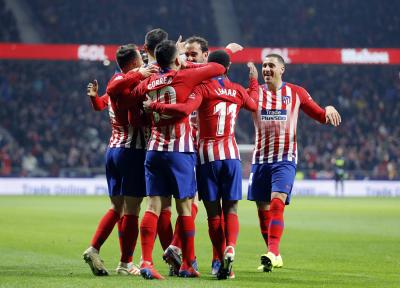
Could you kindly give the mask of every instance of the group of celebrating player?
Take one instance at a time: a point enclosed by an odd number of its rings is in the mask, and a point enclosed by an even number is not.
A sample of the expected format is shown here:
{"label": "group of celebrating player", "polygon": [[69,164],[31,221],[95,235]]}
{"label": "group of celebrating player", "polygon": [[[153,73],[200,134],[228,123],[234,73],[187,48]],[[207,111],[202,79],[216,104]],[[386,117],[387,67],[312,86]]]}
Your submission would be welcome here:
{"label": "group of celebrating player", "polygon": [[[242,107],[252,112],[256,131],[255,146],[249,183],[248,199],[257,203],[261,232],[267,246],[267,253],[261,256],[260,270],[267,272],[283,265],[279,250],[280,239],[283,231],[283,213],[285,205],[289,204],[297,160],[296,127],[299,108],[317,121],[338,126],[341,120],[339,113],[331,105],[322,110],[302,87],[281,81],[285,67],[283,58],[276,54],[269,54],[264,60],[261,73],[266,84],[258,85],[258,72],[253,63],[248,64],[250,81],[248,90],[229,80],[227,76],[231,55],[243,49],[239,44],[229,43],[225,49],[209,53],[207,41],[200,37],[191,37],[184,42],[167,40],[168,35],[163,29],[154,29],[146,34],[144,48],[149,62],[144,64],[141,54],[134,44],[120,46],[116,54],[117,62],[121,72],[114,75],[108,83],[105,96],[97,97],[98,85],[96,81],[89,83],[87,92],[96,111],[108,108],[112,129],[112,133],[106,155],[106,175],[112,207],[102,218],[92,239],[91,245],[82,255],[96,276],[109,275],[99,255],[100,248],[117,223],[120,241],[121,257],[116,272],[122,275],[141,275],[147,279],[164,279],[154,267],[152,257],[155,240],[158,234],[164,252],[163,258],[170,266],[170,276],[199,277],[194,245],[195,225],[198,204],[197,195],[203,202],[207,212],[209,233],[213,248],[212,273],[219,279],[235,278],[232,268],[239,229],[237,210],[238,201],[242,199],[242,183],[240,155],[234,134],[237,115]],[[141,253],[140,268],[131,263],[140,229]],[[178,215],[173,233],[171,222],[171,199],[173,195]],[[142,198],[148,196],[147,208],[139,224],[139,215]]]}

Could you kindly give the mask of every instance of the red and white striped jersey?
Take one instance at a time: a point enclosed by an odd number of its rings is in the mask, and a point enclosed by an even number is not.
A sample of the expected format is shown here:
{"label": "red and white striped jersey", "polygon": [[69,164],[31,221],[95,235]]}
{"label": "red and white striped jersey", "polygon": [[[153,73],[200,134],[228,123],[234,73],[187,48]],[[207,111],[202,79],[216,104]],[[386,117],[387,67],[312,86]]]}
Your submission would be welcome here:
{"label": "red and white striped jersey", "polygon": [[141,75],[135,72],[128,72],[127,74],[117,73],[112,77],[107,86],[107,94],[100,97],[91,97],[92,103],[95,110],[103,110],[108,107],[109,115],[112,131],[108,147],[115,147],[130,148],[141,149],[145,149],[147,144],[144,129],[141,125],[131,125],[129,121],[133,118],[129,114],[128,109],[119,108],[116,104],[116,102],[121,93],[130,93],[130,89],[140,81]]}
{"label": "red and white striped jersey", "polygon": [[[163,70],[160,74],[154,75],[141,82],[134,90],[131,95],[131,100],[144,95],[149,95],[152,100],[161,103],[171,104],[182,103],[186,100],[194,87],[203,81],[210,78],[224,73],[226,68],[216,63],[210,63],[205,66],[182,70],[177,71],[173,70]],[[153,123],[150,137],[147,149],[156,151],[177,152],[195,152],[189,121],[189,117],[175,118],[170,115],[164,115],[153,111]]]}
{"label": "red and white striped jersey", "polygon": [[281,88],[275,92],[268,90],[268,86],[265,84],[259,86],[258,97],[258,110],[253,115],[253,119],[256,131],[255,138],[255,145],[252,162],[253,164],[272,163],[283,161],[292,161],[297,163],[297,146],[296,137],[297,121],[300,108],[310,117],[322,123],[325,123],[325,110],[315,103],[307,91],[302,87],[292,84],[284,82]]}
{"label": "red and white striped jersey", "polygon": [[[231,81],[225,76],[220,76],[209,80],[195,88],[193,92],[196,97],[201,97],[202,101],[198,110],[199,128],[199,138],[198,153],[201,164],[218,160],[233,159],[240,159],[239,151],[234,134],[237,116],[241,107],[251,111],[256,111],[257,107],[256,101],[250,97],[246,90],[240,85]],[[257,81],[252,79],[250,87],[250,92],[254,98],[257,96]]]}

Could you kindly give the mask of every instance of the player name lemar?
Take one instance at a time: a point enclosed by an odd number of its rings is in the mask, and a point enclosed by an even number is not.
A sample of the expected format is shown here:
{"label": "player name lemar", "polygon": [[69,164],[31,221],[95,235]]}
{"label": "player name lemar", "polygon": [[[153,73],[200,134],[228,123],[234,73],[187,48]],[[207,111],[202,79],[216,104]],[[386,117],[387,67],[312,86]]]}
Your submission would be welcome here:
{"label": "player name lemar", "polygon": [[219,88],[215,89],[215,91],[218,96],[225,95],[235,97],[237,92],[235,89],[228,89],[222,88]]}
{"label": "player name lemar", "polygon": [[162,78],[158,78],[149,83],[147,87],[149,90],[153,89],[158,86],[162,85],[166,85],[171,83],[173,79],[172,77],[160,77]]}

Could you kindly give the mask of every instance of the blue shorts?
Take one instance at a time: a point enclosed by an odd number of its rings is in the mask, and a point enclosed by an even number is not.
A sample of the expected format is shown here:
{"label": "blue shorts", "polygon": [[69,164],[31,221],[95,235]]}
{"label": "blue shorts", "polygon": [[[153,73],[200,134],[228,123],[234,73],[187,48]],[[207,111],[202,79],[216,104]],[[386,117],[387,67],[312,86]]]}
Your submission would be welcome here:
{"label": "blue shorts", "polygon": [[147,196],[146,195],[144,165],[146,150],[142,149],[108,147],[106,154],[106,173],[109,195],[110,196],[120,196],[143,197]]}
{"label": "blue shorts", "polygon": [[287,194],[286,205],[290,204],[291,193],[294,181],[296,170],[296,166],[293,162],[285,161],[274,163],[253,164],[249,180],[248,194],[247,199],[252,201],[269,202],[271,201],[271,192],[279,192]]}
{"label": "blue shorts", "polygon": [[146,156],[145,165],[146,187],[146,192],[147,196],[159,196],[168,197],[172,195],[177,199],[192,198],[195,196],[196,190],[196,183],[195,170],[196,158],[195,153],[169,152],[156,151],[148,151]]}
{"label": "blue shorts", "polygon": [[219,160],[206,163],[198,166],[198,184],[199,198],[205,201],[216,201],[221,199],[234,201],[242,199],[242,172],[240,159],[230,159],[228,160]]}

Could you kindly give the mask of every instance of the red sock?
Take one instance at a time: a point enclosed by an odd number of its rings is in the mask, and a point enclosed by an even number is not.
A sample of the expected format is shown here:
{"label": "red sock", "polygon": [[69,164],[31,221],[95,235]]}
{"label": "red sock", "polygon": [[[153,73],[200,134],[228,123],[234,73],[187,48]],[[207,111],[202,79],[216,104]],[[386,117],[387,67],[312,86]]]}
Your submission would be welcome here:
{"label": "red sock", "polygon": [[120,261],[126,263],[132,262],[132,259],[133,253],[135,249],[139,231],[138,222],[138,216],[134,215],[124,215],[124,219],[121,229],[122,227],[122,250],[121,257]]}
{"label": "red sock", "polygon": [[162,248],[164,250],[170,245],[173,237],[173,234],[171,222],[171,211],[169,210],[162,210],[159,217],[157,227],[157,231]]}
{"label": "red sock", "polygon": [[173,245],[181,249],[182,249],[181,232],[180,225],[178,219],[177,220],[175,226],[175,228],[171,245]]}
{"label": "red sock", "polygon": [[195,222],[195,220],[197,215],[198,209],[197,204],[196,206],[193,202],[192,204],[191,208],[192,206],[191,213],[192,217]]}
{"label": "red sock", "polygon": [[195,225],[192,216],[178,216],[178,219],[181,231],[182,247],[182,255],[183,261],[186,265],[191,266],[192,263],[195,259],[194,237],[195,235]]}
{"label": "red sock", "polygon": [[222,260],[223,258],[223,253],[225,249],[225,237],[221,223],[221,219],[220,216],[215,216],[217,217],[208,218],[209,235],[212,243],[213,245],[213,260],[218,259]]}
{"label": "red sock", "polygon": [[260,227],[261,233],[265,242],[265,243],[268,248],[268,231],[271,218],[271,214],[269,210],[258,210],[258,214]]}
{"label": "red sock", "polygon": [[239,231],[239,223],[237,214],[230,213],[226,215],[225,224],[225,235],[227,246],[231,246],[235,247],[236,245],[237,240]]}
{"label": "red sock", "polygon": [[100,248],[111,233],[115,225],[118,221],[120,219],[120,215],[114,210],[113,209],[109,209],[105,215],[102,218],[99,223],[94,236],[93,237],[91,242],[91,246],[98,250],[100,250]]}
{"label": "red sock", "polygon": [[122,253],[123,248],[122,243],[122,225],[124,218],[125,215],[121,217],[117,223],[118,233],[119,243],[120,249],[121,255]]}
{"label": "red sock", "polygon": [[140,226],[140,234],[142,254],[142,260],[144,261],[148,261],[152,264],[152,253],[154,246],[155,239],[157,232],[157,225],[158,219],[159,217],[155,214],[149,211],[146,211],[142,219]]}
{"label": "red sock", "polygon": [[274,198],[271,202],[270,207],[270,211],[271,219],[268,231],[268,250],[276,255],[279,255],[279,247],[280,241],[284,228],[284,221],[283,216],[285,205],[280,199]]}

